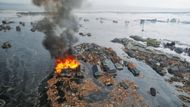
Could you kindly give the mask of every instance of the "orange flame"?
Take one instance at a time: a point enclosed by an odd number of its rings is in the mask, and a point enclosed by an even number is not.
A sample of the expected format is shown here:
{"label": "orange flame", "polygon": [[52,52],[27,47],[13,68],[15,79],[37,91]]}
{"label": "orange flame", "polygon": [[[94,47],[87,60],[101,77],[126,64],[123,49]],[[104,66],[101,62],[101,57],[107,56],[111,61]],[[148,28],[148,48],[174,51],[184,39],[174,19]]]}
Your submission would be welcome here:
{"label": "orange flame", "polygon": [[64,58],[58,58],[56,59],[55,72],[57,74],[59,74],[63,71],[61,70],[68,69],[75,69],[80,65],[78,61],[76,60],[74,56],[70,55]]}

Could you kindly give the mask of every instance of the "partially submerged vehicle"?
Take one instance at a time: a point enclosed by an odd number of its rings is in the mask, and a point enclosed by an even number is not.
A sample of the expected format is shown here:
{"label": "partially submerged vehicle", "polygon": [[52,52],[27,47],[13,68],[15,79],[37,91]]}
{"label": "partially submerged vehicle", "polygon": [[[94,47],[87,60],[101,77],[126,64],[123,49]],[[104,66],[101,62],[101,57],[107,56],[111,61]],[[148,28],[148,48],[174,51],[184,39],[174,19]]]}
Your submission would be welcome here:
{"label": "partially submerged vehicle", "polygon": [[132,72],[134,76],[139,76],[140,72],[136,67],[136,65],[132,63],[128,63],[127,66],[128,68],[131,72],[131,74]]}

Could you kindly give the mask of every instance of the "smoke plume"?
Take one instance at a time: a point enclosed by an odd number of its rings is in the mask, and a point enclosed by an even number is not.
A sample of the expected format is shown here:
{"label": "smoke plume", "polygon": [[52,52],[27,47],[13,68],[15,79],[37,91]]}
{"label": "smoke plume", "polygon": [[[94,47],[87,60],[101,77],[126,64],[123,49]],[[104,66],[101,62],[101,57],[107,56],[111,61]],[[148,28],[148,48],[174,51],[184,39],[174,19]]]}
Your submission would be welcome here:
{"label": "smoke plume", "polygon": [[38,22],[38,29],[39,31],[44,33],[45,35],[43,42],[44,47],[49,51],[52,57],[56,57],[62,55],[64,55],[62,54],[75,43],[77,42],[77,38],[73,36],[77,31],[78,33],[78,24],[72,12],[72,10],[80,7],[83,1],[84,0],[33,0],[33,2],[36,6],[43,7],[49,14],[45,16],[42,20]]}

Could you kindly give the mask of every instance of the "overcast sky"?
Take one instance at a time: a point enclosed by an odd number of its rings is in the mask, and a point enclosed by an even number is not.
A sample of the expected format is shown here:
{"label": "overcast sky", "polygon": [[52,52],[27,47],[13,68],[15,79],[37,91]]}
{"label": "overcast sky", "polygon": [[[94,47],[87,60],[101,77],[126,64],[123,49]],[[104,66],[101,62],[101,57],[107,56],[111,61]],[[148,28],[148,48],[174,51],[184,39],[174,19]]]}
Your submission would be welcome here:
{"label": "overcast sky", "polygon": [[[186,8],[190,8],[190,0],[88,0],[88,4],[95,5],[95,6],[100,5],[115,6],[115,7],[120,6],[132,6],[139,7],[137,6],[144,7],[151,7],[168,8],[182,8],[180,9]],[[0,0],[0,2],[13,3],[29,3],[27,4],[31,3],[31,0]]]}

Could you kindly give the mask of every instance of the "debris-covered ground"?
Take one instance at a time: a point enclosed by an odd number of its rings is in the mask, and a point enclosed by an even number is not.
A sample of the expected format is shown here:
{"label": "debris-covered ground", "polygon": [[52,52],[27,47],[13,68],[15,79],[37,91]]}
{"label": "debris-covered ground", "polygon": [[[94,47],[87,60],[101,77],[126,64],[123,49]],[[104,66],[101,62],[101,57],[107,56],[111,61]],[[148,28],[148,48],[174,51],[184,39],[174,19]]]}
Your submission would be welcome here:
{"label": "debris-covered ground", "polygon": [[[43,94],[47,95],[45,98],[41,97],[41,102],[39,102],[40,106],[48,104],[42,101],[46,99],[50,106],[54,107],[67,106],[73,106],[84,107],[88,106],[97,107],[117,107],[128,106],[145,107],[149,106],[144,102],[142,95],[141,97],[137,92],[137,88],[136,84],[132,81],[126,79],[122,81],[118,81],[115,77],[119,71],[115,66],[116,63],[121,64],[121,66],[126,66],[119,62],[123,62],[122,61],[111,48],[104,48],[99,46],[95,44],[89,44],[85,43],[74,47],[75,54],[80,61],[81,67],[80,74],[83,78],[77,76],[71,77],[58,76],[55,74],[49,74],[51,75],[46,81],[46,91],[40,91],[41,96],[45,96]],[[110,60],[110,62],[108,65],[104,65],[104,60]],[[113,62],[113,69],[111,64],[109,64]]]}
{"label": "debris-covered ground", "polygon": [[[178,97],[183,101],[188,104],[190,103],[190,87],[189,83],[190,77],[190,63],[181,59],[178,57],[174,56],[158,51],[151,48],[148,48],[144,45],[134,41],[126,38],[118,39],[117,38],[111,41],[119,44],[120,43],[124,45],[124,49],[123,49],[131,58],[135,58],[141,61],[143,61],[154,69],[159,75],[163,76],[167,76],[170,74],[171,76],[165,80],[172,84],[173,83],[177,89],[177,91],[182,93],[183,94]],[[182,85],[181,85],[177,83],[182,83]],[[185,96],[183,93],[186,93]]]}

